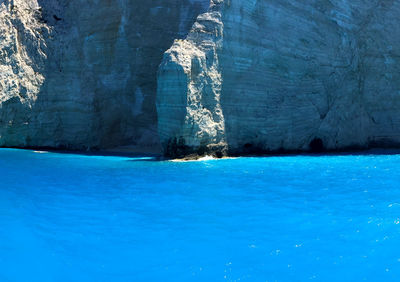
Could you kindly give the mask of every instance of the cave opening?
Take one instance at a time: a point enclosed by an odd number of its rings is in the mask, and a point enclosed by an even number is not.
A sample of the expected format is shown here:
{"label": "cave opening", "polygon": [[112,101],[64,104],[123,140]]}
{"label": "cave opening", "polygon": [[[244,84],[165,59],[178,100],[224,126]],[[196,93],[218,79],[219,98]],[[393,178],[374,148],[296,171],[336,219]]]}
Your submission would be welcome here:
{"label": "cave opening", "polygon": [[322,140],[323,139],[315,137],[310,143],[309,146],[311,152],[320,152],[324,151],[324,145]]}

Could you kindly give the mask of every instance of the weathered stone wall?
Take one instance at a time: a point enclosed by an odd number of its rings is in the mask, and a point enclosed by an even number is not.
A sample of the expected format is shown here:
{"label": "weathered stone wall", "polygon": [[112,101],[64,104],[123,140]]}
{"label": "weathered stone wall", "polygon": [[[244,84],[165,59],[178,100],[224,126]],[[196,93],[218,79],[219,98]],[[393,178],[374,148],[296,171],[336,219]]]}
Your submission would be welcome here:
{"label": "weathered stone wall", "polygon": [[[400,3],[395,1],[361,0],[356,1],[336,0],[289,0],[285,1],[271,0],[251,0],[247,1],[225,0],[220,9],[223,30],[217,53],[220,77],[216,78],[216,82],[222,81],[222,88],[218,96],[224,130],[215,139],[225,141],[230,153],[262,152],[284,150],[308,150],[311,144],[328,149],[345,149],[351,147],[366,148],[370,146],[398,146],[400,142],[400,79]],[[190,141],[186,134],[173,128],[180,122],[187,128],[197,128],[199,119],[177,117],[173,123],[166,122],[175,118],[163,114],[161,109],[158,123],[163,125],[161,135],[165,150],[168,140],[183,139],[180,143],[192,146],[188,151],[199,150],[199,145]],[[186,91],[182,84],[178,90],[172,86],[159,90],[159,95],[187,102],[174,110],[184,112],[194,105],[189,99],[194,91]],[[165,85],[164,80],[176,81],[172,75],[165,76],[162,71],[177,63],[166,56],[161,68],[159,85]],[[197,94],[208,103],[215,99],[201,89],[197,89]],[[176,42],[168,53],[188,54],[187,48],[182,47],[178,52]],[[178,70],[175,77],[182,77],[183,71],[178,67],[173,67]],[[178,64],[183,65],[191,60],[186,58]],[[194,58],[198,55],[194,53],[189,55]],[[199,110],[198,118],[204,114]],[[195,46],[201,49],[201,43]],[[209,128],[215,124],[211,122]]]}
{"label": "weathered stone wall", "polygon": [[156,73],[164,52],[168,49],[176,38],[185,38],[197,15],[208,8],[209,4],[207,0],[164,1],[160,0],[139,1],[119,0],[108,1],[102,0],[7,0],[0,3],[0,25],[1,35],[6,39],[0,41],[0,66],[2,70],[0,80],[0,118],[0,146],[45,146],[75,149],[94,148],[107,148],[124,145],[157,146],[158,142],[157,127],[157,117],[155,105],[156,91]]}
{"label": "weathered stone wall", "polygon": [[0,4],[0,146],[68,148],[72,149],[105,148],[128,145],[157,147],[161,142],[167,155],[176,156],[197,153],[233,154],[282,150],[308,150],[311,146],[335,149],[400,146],[400,2],[392,0],[194,0],[166,1],[158,0],[140,1],[118,0],[2,0]]}
{"label": "weathered stone wall", "polygon": [[191,31],[185,40],[176,40],[173,45],[165,54],[163,62],[160,67],[158,78],[157,106],[159,118],[159,133],[164,151],[168,156],[179,157],[191,154],[203,154],[216,152],[221,155],[226,153],[225,125],[220,102],[222,86],[222,77],[219,56],[222,50],[223,34],[223,25],[221,15],[223,7],[223,2],[212,0],[209,12],[199,15]]}

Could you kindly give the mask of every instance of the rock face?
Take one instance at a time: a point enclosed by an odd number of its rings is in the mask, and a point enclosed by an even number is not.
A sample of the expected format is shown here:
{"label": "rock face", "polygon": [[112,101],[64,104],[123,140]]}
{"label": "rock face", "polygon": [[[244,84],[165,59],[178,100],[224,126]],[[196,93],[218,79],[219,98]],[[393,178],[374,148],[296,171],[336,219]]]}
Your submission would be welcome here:
{"label": "rock face", "polygon": [[222,149],[214,144],[224,144],[230,154],[286,150],[335,149],[399,146],[400,139],[400,1],[362,0],[351,1],[343,0],[243,0],[212,1],[209,12],[200,16],[185,41],[176,41],[165,55],[159,71],[158,90],[158,121],[161,141],[166,152],[172,155],[194,152],[201,153],[208,144],[220,151]]}
{"label": "rock face", "polygon": [[160,68],[158,79],[158,87],[157,104],[159,119],[159,131],[166,156],[179,157],[192,153],[201,154],[216,152],[221,155],[226,151],[225,124],[220,101],[221,97],[222,79],[219,57],[222,48],[223,34],[223,25],[221,17],[222,2],[211,0],[210,11],[199,16],[191,31],[185,40],[177,40],[166,53]]}
{"label": "rock face", "polygon": [[156,92],[156,73],[164,52],[168,49],[176,38],[185,38],[196,17],[210,6],[207,0],[193,0],[171,1],[155,0],[143,1],[113,0],[73,0],[69,1],[57,0],[2,0],[0,7],[0,146],[44,146],[74,149],[97,148],[107,148],[124,145],[155,146],[159,143],[157,132],[157,115],[155,106]]}
{"label": "rock face", "polygon": [[8,144],[18,146],[26,144],[29,138],[30,123],[34,117],[33,114],[33,108],[45,79],[43,72],[46,61],[46,52],[47,48],[45,39],[49,36],[50,28],[38,20],[40,16],[40,11],[37,3],[32,2],[30,3],[23,1],[17,2],[18,6],[12,1],[2,1],[0,4],[0,145],[4,145]]}
{"label": "rock face", "polygon": [[129,0],[1,0],[0,5],[0,146],[69,148],[74,149],[100,149],[129,145],[157,147],[161,143],[165,153],[171,157],[207,153],[219,155],[286,150],[313,150],[400,146],[400,2],[392,0],[153,0],[146,1]]}

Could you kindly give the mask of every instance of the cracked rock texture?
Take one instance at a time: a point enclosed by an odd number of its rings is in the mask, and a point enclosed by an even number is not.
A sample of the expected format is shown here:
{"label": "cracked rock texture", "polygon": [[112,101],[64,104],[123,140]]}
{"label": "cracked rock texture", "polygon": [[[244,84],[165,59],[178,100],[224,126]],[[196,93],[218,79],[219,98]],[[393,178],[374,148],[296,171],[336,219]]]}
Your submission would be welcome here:
{"label": "cracked rock texture", "polygon": [[207,0],[182,0],[176,1],[150,0],[146,1],[114,0],[0,0],[0,146],[37,147],[41,146],[74,149],[110,148],[123,145],[158,146],[157,123],[157,115],[155,106],[157,79],[156,74],[164,52],[169,48],[175,39],[185,37],[199,14],[207,10],[209,4]]}
{"label": "cracked rock texture", "polygon": [[149,0],[0,0],[0,146],[65,148],[72,149],[102,149],[128,145],[157,147],[161,144],[166,154],[172,156],[213,153],[217,155],[289,150],[334,149],[381,147],[400,147],[400,2],[391,0]]}
{"label": "cracked rock texture", "polygon": [[185,40],[177,40],[165,54],[163,62],[160,67],[158,78],[157,108],[159,117],[159,132],[166,156],[181,157],[192,153],[201,154],[212,153],[219,150],[222,154],[226,151],[225,124],[220,101],[222,85],[222,77],[219,58],[221,52],[223,37],[223,25],[221,17],[222,2],[212,0],[209,11],[199,16],[191,31]]}
{"label": "cracked rock texture", "polygon": [[158,120],[161,141],[166,152],[172,155],[203,151],[209,145],[224,143],[230,154],[287,150],[307,150],[314,145],[328,149],[364,148],[373,147],[399,147],[400,140],[400,2],[392,0],[224,0],[212,2],[209,12],[200,16],[185,41],[176,41],[166,54],[160,68],[158,84]]}

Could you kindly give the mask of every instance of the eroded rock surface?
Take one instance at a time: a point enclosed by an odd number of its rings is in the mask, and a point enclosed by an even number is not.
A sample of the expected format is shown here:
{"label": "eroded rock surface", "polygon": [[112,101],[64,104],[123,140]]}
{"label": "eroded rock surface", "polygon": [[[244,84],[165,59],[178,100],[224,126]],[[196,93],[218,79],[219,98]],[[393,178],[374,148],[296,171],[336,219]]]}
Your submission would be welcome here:
{"label": "eroded rock surface", "polygon": [[2,0],[0,4],[0,118],[0,146],[43,146],[76,149],[95,148],[107,148],[124,145],[157,146],[159,142],[157,132],[157,115],[155,106],[156,92],[156,74],[164,52],[170,47],[174,39],[185,37],[193,24],[195,18],[210,6],[207,0],[164,1],[160,0],[141,1],[117,0],[113,1],[97,0]]}
{"label": "eroded rock surface", "polygon": [[36,2],[19,1],[4,1],[0,2],[0,146],[8,145],[19,146],[23,146],[29,142],[31,121],[34,119],[33,108],[43,85],[45,78],[44,74],[47,55],[46,56],[47,49],[46,40],[51,32],[50,28],[41,21],[41,13]]}
{"label": "eroded rock surface", "polygon": [[213,153],[217,155],[288,150],[314,150],[400,146],[400,2],[392,0],[185,0],[178,1],[166,0],[133,1],[125,0],[1,0],[0,5],[0,146],[69,148],[74,149],[100,149],[129,145],[157,147],[161,143],[167,156]]}
{"label": "eroded rock surface", "polygon": [[[225,0],[219,8],[222,32],[216,51],[220,76],[215,77],[214,84],[221,84],[222,88],[214,97],[200,88],[195,89],[205,105],[217,99],[224,130],[217,131],[214,140],[224,140],[232,154],[286,150],[308,150],[316,144],[326,149],[366,148],[370,146],[398,146],[400,142],[400,58],[400,1],[362,0],[353,1],[339,0],[251,0],[247,1]],[[205,145],[191,140],[198,132],[197,127],[214,128],[213,120],[205,127],[204,111],[197,111],[194,119],[190,109],[199,102],[192,102],[193,90],[188,67],[199,54],[187,50],[202,49],[203,41],[193,41],[191,32],[186,41],[196,46],[186,46],[181,42],[175,43],[164,58],[159,77],[159,120],[161,136],[166,152],[171,150],[166,144],[175,138],[183,144],[193,147],[189,151],[195,151]],[[208,65],[202,68],[195,73],[210,72]],[[192,134],[187,134],[188,128],[192,130]]]}
{"label": "eroded rock surface", "polygon": [[177,157],[193,154],[215,153],[222,155],[226,153],[225,124],[220,101],[222,85],[222,77],[219,59],[219,55],[222,48],[223,34],[223,25],[221,17],[222,1],[212,1],[209,11],[199,16],[191,31],[185,40],[177,40],[165,54],[163,62],[160,67],[158,81],[157,107],[159,118],[159,131],[162,144],[165,152],[168,156]]}

